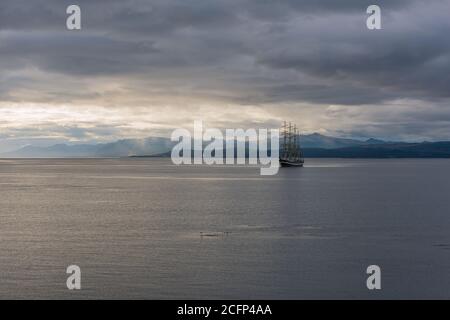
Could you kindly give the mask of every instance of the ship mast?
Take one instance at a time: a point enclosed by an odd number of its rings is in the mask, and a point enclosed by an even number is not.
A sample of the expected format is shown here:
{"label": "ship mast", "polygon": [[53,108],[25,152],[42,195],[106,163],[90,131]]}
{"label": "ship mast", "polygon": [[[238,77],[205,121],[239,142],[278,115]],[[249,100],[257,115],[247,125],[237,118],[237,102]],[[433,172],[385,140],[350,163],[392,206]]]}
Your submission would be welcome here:
{"label": "ship mast", "polygon": [[303,166],[303,153],[300,144],[300,132],[296,124],[287,121],[283,121],[281,133],[282,132],[283,137],[281,142],[282,144],[282,148],[280,148],[280,160],[286,161],[282,163],[286,166],[296,165]]}
{"label": "ship mast", "polygon": [[286,121],[284,121],[283,126],[283,140],[284,138],[283,147],[283,158],[286,158],[287,156],[287,135],[286,137],[287,133],[286,131],[287,129],[287,125]]}
{"label": "ship mast", "polygon": [[297,144],[298,146],[297,139],[297,128],[295,124],[294,125],[294,129],[293,127],[294,133],[293,131],[294,137],[293,142],[294,156],[294,160],[297,161],[298,157],[298,149]]}
{"label": "ship mast", "polygon": [[291,122],[289,122],[288,145],[288,159],[291,159],[292,157],[292,126]]}

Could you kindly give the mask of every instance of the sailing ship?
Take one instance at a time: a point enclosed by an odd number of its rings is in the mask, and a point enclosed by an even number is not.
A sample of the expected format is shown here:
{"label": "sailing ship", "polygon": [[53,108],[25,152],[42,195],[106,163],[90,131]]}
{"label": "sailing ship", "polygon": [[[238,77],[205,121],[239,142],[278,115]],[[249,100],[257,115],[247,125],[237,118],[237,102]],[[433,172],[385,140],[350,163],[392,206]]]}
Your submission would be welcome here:
{"label": "sailing ship", "polygon": [[289,122],[284,121],[281,130],[281,144],[279,162],[282,167],[302,167],[304,163],[303,153],[301,149],[299,136],[299,132],[296,125]]}

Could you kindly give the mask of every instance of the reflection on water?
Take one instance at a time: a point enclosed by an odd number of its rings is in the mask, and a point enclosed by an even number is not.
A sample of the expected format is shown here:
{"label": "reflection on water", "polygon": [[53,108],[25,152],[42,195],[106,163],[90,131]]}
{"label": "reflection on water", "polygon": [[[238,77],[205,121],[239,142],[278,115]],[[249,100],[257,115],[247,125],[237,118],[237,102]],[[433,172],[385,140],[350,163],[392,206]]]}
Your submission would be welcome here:
{"label": "reflection on water", "polygon": [[[172,166],[169,159],[139,159],[55,160],[0,160],[0,222],[0,298],[312,298],[449,298],[450,271],[450,222],[448,192],[450,188],[450,160],[364,160],[308,159],[305,168],[282,168],[276,176],[260,176],[257,167],[199,166]],[[365,268],[371,264],[381,265],[383,288],[380,292],[369,292],[365,286]],[[82,268],[82,291],[67,291],[65,268],[72,263]]]}

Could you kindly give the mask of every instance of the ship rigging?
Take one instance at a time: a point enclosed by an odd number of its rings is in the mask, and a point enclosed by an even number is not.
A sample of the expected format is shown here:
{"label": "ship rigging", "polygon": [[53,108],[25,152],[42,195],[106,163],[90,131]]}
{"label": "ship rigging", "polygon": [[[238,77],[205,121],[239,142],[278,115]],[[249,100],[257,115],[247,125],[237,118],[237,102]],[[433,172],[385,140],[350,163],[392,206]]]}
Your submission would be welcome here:
{"label": "ship rigging", "polygon": [[282,167],[302,167],[304,163],[304,159],[302,150],[300,144],[299,133],[296,125],[289,122],[284,121],[281,130],[281,142],[280,155],[279,162]]}

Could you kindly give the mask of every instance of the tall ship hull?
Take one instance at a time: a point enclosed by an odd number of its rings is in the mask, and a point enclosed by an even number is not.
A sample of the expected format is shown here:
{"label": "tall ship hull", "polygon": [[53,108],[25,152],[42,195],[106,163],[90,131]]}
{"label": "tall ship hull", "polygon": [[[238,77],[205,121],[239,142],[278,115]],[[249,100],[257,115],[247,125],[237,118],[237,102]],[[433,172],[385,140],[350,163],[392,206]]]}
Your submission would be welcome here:
{"label": "tall ship hull", "polygon": [[286,120],[283,124],[281,131],[281,143],[279,163],[281,167],[303,167],[304,163],[304,159],[302,150],[300,144],[299,133],[295,124],[293,125],[291,122],[287,123]]}
{"label": "tall ship hull", "polygon": [[281,167],[303,167],[304,163],[304,161],[296,161],[296,162],[288,160],[282,159],[280,157],[279,162]]}

